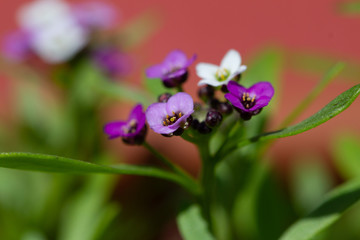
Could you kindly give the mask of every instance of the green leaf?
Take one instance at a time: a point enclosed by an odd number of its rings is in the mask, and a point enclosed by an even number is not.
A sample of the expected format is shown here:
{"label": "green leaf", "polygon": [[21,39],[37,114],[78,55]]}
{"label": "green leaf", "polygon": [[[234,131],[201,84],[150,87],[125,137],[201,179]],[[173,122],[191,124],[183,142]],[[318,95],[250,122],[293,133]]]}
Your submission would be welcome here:
{"label": "green leaf", "polygon": [[26,153],[0,153],[0,167],[24,170],[48,172],[61,173],[86,174],[91,173],[97,173],[137,175],[155,177],[164,179],[178,183],[182,185],[183,181],[180,177],[176,175],[157,168],[122,164],[112,166],[100,165],[68,158],[50,155]]}
{"label": "green leaf", "polygon": [[114,187],[116,182],[113,176],[106,176],[94,175],[88,177],[85,187],[80,191],[67,203],[62,215],[62,219],[60,227],[60,240],[78,240],[76,239],[89,240],[96,239],[96,235],[101,235],[102,232],[96,232],[101,229],[104,230],[107,225],[103,226],[103,221],[106,225],[110,222],[104,218],[108,218],[107,214],[103,214],[109,211],[106,209],[111,209],[110,218],[114,218],[119,211],[119,207],[118,206],[107,203]]}
{"label": "green leaf", "polygon": [[353,135],[344,135],[336,138],[333,144],[333,152],[335,163],[342,176],[349,179],[352,178],[360,177],[360,138]]}
{"label": "green leaf", "polygon": [[173,94],[174,92],[172,89],[166,88],[163,84],[161,79],[150,79],[144,76],[144,85],[148,91],[149,92],[156,98],[160,95],[167,92]]}
{"label": "green leaf", "polygon": [[300,123],[280,130],[262,134],[248,139],[243,140],[239,142],[238,146],[241,147],[245,146],[254,142],[262,141],[291,136],[304,132],[318,126],[334,117],[339,114],[350,106],[360,93],[360,83],[344,92],[337,97],[328,104],[322,109],[318,112]]}
{"label": "green leaf", "polygon": [[278,240],[282,232],[296,219],[294,210],[291,205],[289,197],[286,194],[283,185],[282,187],[279,180],[278,180],[270,167],[265,167],[260,180],[255,199],[255,206],[254,206],[256,225],[257,225],[259,238],[261,240]]}
{"label": "green leaf", "polygon": [[180,213],[177,218],[177,222],[179,227],[180,232],[184,240],[215,240],[215,239],[210,233],[208,230],[207,224],[203,218],[202,217],[201,212],[199,206],[195,205],[192,205]]}
{"label": "green leaf", "polygon": [[360,200],[360,181],[354,181],[345,184],[339,187],[332,191],[326,196],[324,201],[311,213],[306,217],[298,221],[289,228],[282,236],[279,240],[309,240],[328,227],[341,217],[344,211]]}
{"label": "green leaf", "polygon": [[342,14],[349,15],[355,15],[359,16],[360,14],[360,1],[348,1],[340,4],[339,9]]}

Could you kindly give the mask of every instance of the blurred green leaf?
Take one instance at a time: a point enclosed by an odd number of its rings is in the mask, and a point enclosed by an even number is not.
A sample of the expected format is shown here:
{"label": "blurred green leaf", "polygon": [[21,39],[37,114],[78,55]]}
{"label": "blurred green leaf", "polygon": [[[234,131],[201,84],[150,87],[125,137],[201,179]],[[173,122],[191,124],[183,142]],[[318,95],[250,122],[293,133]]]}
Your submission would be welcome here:
{"label": "blurred green leaf", "polygon": [[346,134],[338,137],[333,141],[333,145],[332,149],[333,149],[335,163],[342,176],[349,179],[353,178],[360,177],[360,138],[353,135]]}
{"label": "blurred green leaf", "polygon": [[281,128],[284,127],[288,126],[290,124],[299,117],[318,96],[334,78],[336,78],[341,72],[344,69],[345,65],[344,63],[338,63],[330,69],[325,75],[322,79],[303,101],[298,105],[284,121],[280,126]]}
{"label": "blurred green leaf", "polygon": [[262,134],[239,142],[238,146],[241,147],[245,146],[254,142],[268,140],[285,137],[292,136],[306,131],[318,126],[334,117],[339,114],[350,106],[360,93],[360,84],[349,89],[338,96],[317,113],[306,119],[298,124],[280,130]]}
{"label": "blurred green leaf", "polygon": [[97,237],[106,229],[106,225],[114,218],[119,211],[118,207],[107,202],[115,185],[114,176],[105,176],[96,175],[92,176],[89,176],[85,187],[67,203],[62,217],[59,240],[76,240],[80,239],[85,240],[99,239]]}
{"label": "blurred green leaf", "polygon": [[149,93],[151,93],[155,98],[155,99],[159,96],[164,93],[169,93],[173,94],[174,92],[174,90],[167,88],[164,86],[161,79],[150,79],[144,76],[144,84]]}
{"label": "blurred green leaf", "polygon": [[156,177],[180,183],[181,179],[176,175],[157,168],[122,164],[110,166],[95,164],[63,157],[42,154],[22,153],[0,153],[0,167],[24,170],[48,172],[61,173],[72,173],[76,174],[97,173],[122,174],[128,174],[146,176]]}
{"label": "blurred green leaf", "polygon": [[316,235],[328,227],[341,217],[344,211],[360,200],[360,181],[353,181],[345,184],[333,190],[326,196],[324,201],[311,213],[306,217],[302,219],[293,224],[282,236],[279,240],[309,240],[313,239]]}
{"label": "blurred green leaf", "polygon": [[270,167],[265,167],[260,180],[256,193],[254,211],[255,209],[255,219],[258,231],[259,239],[266,240],[278,240],[282,232],[296,219],[295,215],[294,210],[291,205],[289,197],[286,194],[284,190],[275,176]]}
{"label": "blurred green leaf", "polygon": [[202,218],[200,207],[196,205],[192,205],[185,209],[186,210],[181,211],[177,218],[177,222],[179,227],[180,232],[184,240],[215,240],[215,238],[209,233],[208,228],[206,221]]}
{"label": "blurred green leaf", "polygon": [[355,61],[347,59],[342,59],[337,56],[333,56],[326,54],[302,51],[290,49],[291,50],[286,50],[287,63],[287,67],[296,71],[302,74],[306,73],[311,74],[315,74],[320,76],[327,71],[333,66],[340,61],[345,63],[346,66],[339,76],[340,78],[344,78],[352,81],[359,82],[360,74],[360,62]]}
{"label": "blurred green leaf", "polygon": [[347,15],[354,15],[359,16],[360,14],[360,1],[356,0],[358,1],[351,1],[343,2],[339,3],[339,9],[340,13]]}
{"label": "blurred green leaf", "polygon": [[293,196],[293,200],[298,213],[302,216],[307,213],[320,203],[326,193],[332,188],[333,182],[331,174],[324,163],[322,163],[322,159],[315,154],[311,155],[308,154],[304,156],[299,156],[294,163],[291,168],[290,175],[290,190]]}

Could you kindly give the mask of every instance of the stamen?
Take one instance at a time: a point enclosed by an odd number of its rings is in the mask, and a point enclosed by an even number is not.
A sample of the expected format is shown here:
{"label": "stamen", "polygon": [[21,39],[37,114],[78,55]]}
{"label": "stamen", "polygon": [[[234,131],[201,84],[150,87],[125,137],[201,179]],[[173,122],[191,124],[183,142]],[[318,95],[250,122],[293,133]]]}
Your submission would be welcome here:
{"label": "stamen", "polygon": [[255,94],[251,100],[252,104],[255,100],[256,95]]}
{"label": "stamen", "polygon": [[163,125],[166,126],[166,122],[164,121],[163,120]]}
{"label": "stamen", "polygon": [[245,93],[243,93],[242,100],[245,101]]}
{"label": "stamen", "polygon": [[179,119],[182,115],[182,114],[180,111],[178,115],[179,115]]}

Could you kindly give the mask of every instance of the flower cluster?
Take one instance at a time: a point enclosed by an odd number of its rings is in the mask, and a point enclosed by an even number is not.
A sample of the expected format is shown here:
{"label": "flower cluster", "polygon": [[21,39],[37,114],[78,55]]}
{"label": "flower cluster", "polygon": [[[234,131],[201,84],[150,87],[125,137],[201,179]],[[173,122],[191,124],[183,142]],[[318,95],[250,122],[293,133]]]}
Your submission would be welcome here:
{"label": "flower cluster", "polygon": [[15,61],[26,61],[35,57],[48,64],[59,64],[67,62],[82,52],[87,52],[97,65],[111,75],[123,73],[124,69],[122,65],[125,54],[120,51],[113,45],[105,42],[95,45],[91,43],[95,33],[101,30],[105,30],[109,29],[116,23],[117,15],[115,11],[112,7],[101,1],[77,3],[68,3],[62,0],[35,0],[23,6],[18,13],[18,19],[19,29],[14,31],[6,36],[3,42],[3,52],[8,59]]}
{"label": "flower cluster", "polygon": [[[165,136],[179,136],[183,134],[185,130],[191,126],[192,136],[198,134],[210,134],[212,130],[220,125],[224,117],[233,113],[233,109],[240,113],[240,117],[244,120],[249,120],[255,115],[259,114],[263,107],[267,106],[274,94],[274,90],[272,86],[269,82],[259,82],[248,88],[243,86],[238,83],[242,73],[246,70],[246,66],[241,65],[241,59],[240,55],[237,51],[232,49],[226,53],[219,66],[207,63],[199,63],[196,67],[197,74],[201,79],[197,85],[206,85],[198,90],[199,98],[203,100],[204,104],[195,103],[190,95],[181,91],[181,86],[186,80],[188,76],[188,68],[194,62],[196,55],[189,59],[186,56],[182,51],[178,50],[172,51],[165,59],[162,63],[149,67],[146,71],[147,78],[160,78],[164,85],[169,88],[176,88],[180,91],[174,95],[166,92],[158,97],[158,102],[150,105],[144,113],[139,113],[138,118],[145,119],[144,115],[146,116],[146,120],[152,130]],[[133,138],[139,135],[142,140],[146,131],[141,131],[145,125],[145,120],[135,120],[134,109],[127,122],[123,122],[111,123],[105,126],[105,131],[111,138],[120,137],[124,139]],[[128,143],[134,143],[134,141],[125,141]],[[227,94],[218,94],[223,91]]]}

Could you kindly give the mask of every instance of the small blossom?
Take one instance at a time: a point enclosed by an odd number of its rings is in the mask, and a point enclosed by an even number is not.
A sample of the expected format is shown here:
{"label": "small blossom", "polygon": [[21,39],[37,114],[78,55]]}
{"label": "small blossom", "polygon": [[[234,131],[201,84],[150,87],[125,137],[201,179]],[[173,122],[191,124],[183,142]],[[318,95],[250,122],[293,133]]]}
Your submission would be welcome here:
{"label": "small blossom", "polygon": [[104,131],[109,137],[109,139],[113,139],[119,137],[121,137],[125,143],[132,144],[140,144],[144,141],[147,129],[145,124],[146,118],[144,113],[142,109],[142,105],[138,104],[133,108],[127,121],[118,121],[109,123],[104,126]]}
{"label": "small blossom", "polygon": [[55,64],[64,62],[70,59],[74,56],[83,48],[84,48],[88,41],[88,37],[87,32],[77,24],[71,19],[64,19],[64,20],[55,24],[48,28],[45,28],[40,31],[33,33],[31,41],[32,49],[41,59],[48,63]]}
{"label": "small blossom", "polygon": [[126,75],[130,72],[131,68],[131,60],[129,56],[115,48],[111,47],[104,47],[94,51],[93,56],[93,58],[96,64],[108,74],[111,76],[122,76]]}
{"label": "small blossom", "polygon": [[194,111],[194,104],[192,99],[190,95],[184,92],[180,92],[170,97],[166,103],[155,103],[149,106],[146,111],[146,118],[149,125],[151,129],[160,134],[171,134],[180,128],[187,128],[189,124],[188,120]]}
{"label": "small blossom", "polygon": [[258,114],[262,108],[268,105],[270,101],[274,94],[274,90],[270,82],[260,82],[255,84],[249,88],[246,88],[234,81],[229,81],[228,87],[229,93],[225,94],[225,98],[229,100],[232,105],[237,109],[245,120],[251,119],[251,116]]}
{"label": "small blossom", "polygon": [[245,65],[241,65],[241,57],[239,53],[235,50],[231,48],[226,54],[222,60],[220,66],[208,63],[201,63],[197,64],[196,69],[197,74],[201,79],[198,84],[199,86],[207,84],[215,87],[228,84],[227,83],[231,80],[235,78],[240,74],[245,71],[247,67]]}
{"label": "small blossom", "polygon": [[146,74],[148,78],[158,78],[162,79],[163,83],[166,87],[175,87],[181,84],[187,80],[188,72],[187,68],[191,65],[196,58],[196,55],[194,55],[188,60],[185,53],[179,50],[175,50],[170,52],[163,62],[159,64],[150,67],[146,70]]}
{"label": "small blossom", "polygon": [[2,48],[3,52],[8,59],[15,61],[22,61],[27,58],[30,53],[30,35],[24,31],[16,31],[14,32],[9,34],[5,37]]}
{"label": "small blossom", "polygon": [[103,2],[99,1],[93,1],[91,2],[86,2],[74,4],[72,7],[72,11],[75,18],[81,25],[87,28],[108,28],[112,26],[116,22],[117,18],[117,14],[115,10],[109,5]]}

